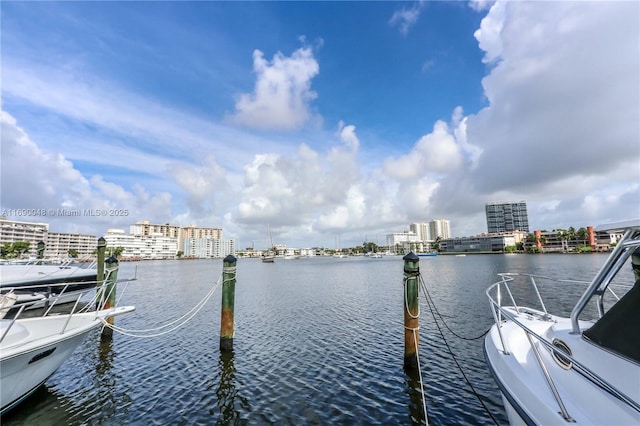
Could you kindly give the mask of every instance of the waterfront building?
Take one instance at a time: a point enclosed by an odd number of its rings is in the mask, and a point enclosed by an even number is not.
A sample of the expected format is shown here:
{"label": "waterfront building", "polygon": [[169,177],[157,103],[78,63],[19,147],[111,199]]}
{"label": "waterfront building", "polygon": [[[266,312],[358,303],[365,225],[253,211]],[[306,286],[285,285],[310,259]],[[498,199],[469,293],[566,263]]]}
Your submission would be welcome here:
{"label": "waterfront building", "polygon": [[146,236],[159,235],[176,239],[180,238],[180,234],[181,226],[171,225],[167,223],[162,225],[156,224],[151,224],[147,221],[139,221],[134,224],[130,226],[130,234],[135,235]]}
{"label": "waterfront building", "polygon": [[110,253],[109,248],[113,249],[121,246],[123,250],[120,257],[125,260],[142,259],[143,255],[146,251],[146,246],[142,238],[143,236],[126,234],[124,230],[118,229],[108,229],[104,237],[107,248],[107,257]]}
{"label": "waterfront building", "polygon": [[208,238],[222,240],[223,238],[223,232],[221,228],[212,228],[198,227],[193,224],[180,228],[179,236],[180,239],[195,238]]}
{"label": "waterfront building", "polygon": [[92,257],[97,247],[97,237],[93,235],[70,233],[65,233],[49,232],[45,241],[45,247],[44,258],[64,259],[70,257],[70,254],[73,250],[77,255],[77,259],[88,259]]}
{"label": "waterfront building", "polygon": [[411,223],[409,227],[410,231],[416,234],[417,240],[426,242],[429,241],[434,241],[431,235],[430,230],[429,224],[421,222],[416,223]]}
{"label": "waterfront building", "polygon": [[235,255],[235,240],[226,240],[215,238],[210,237],[196,238],[185,238],[181,240],[181,245],[184,257],[203,258],[223,258],[230,254]]}
{"label": "waterfront building", "polygon": [[442,239],[451,237],[450,221],[446,219],[435,219],[429,222],[429,229],[430,235],[433,240],[437,239],[439,237]]}
{"label": "waterfront building", "polygon": [[9,220],[4,217],[0,217],[0,247],[7,243],[22,242],[29,242],[29,248],[24,256],[35,258],[37,255],[37,244],[42,241],[46,243],[49,227],[47,223],[37,223]]}
{"label": "waterfront building", "polygon": [[97,238],[92,235],[73,233],[57,233],[49,231],[49,225],[45,223],[28,222],[9,220],[5,218],[0,218],[0,247],[6,243],[25,242],[29,243],[29,250],[22,256],[28,258],[37,258],[37,247],[39,242],[43,242],[45,246],[43,257],[47,259],[67,259],[70,255],[70,250],[76,251],[78,258],[90,258],[97,247]]}
{"label": "waterfront building", "polygon": [[118,229],[108,229],[105,238],[107,245],[107,256],[110,252],[109,248],[123,247],[121,258],[126,260],[153,259],[171,259],[175,258],[178,250],[178,239],[164,236],[159,233],[148,235],[136,235],[126,234],[124,230]]}
{"label": "waterfront building", "polygon": [[622,237],[622,233],[596,232],[593,226],[588,226],[585,228],[581,228],[579,232],[569,232],[569,230],[559,229],[551,231],[534,230],[535,241],[531,244],[535,244],[539,252],[568,252],[575,251],[582,247],[589,247],[595,251],[609,251]]}
{"label": "waterfront building", "polygon": [[387,234],[386,241],[390,251],[396,254],[407,253],[410,251],[417,252],[424,252],[430,249],[429,243],[420,240],[415,232],[409,231],[403,231],[405,232],[397,233]]}
{"label": "waterfront building", "polygon": [[449,252],[504,252],[507,246],[514,246],[525,238],[526,232],[518,232],[516,233],[503,233],[483,234],[475,236],[449,238],[440,240],[439,251],[444,253]]}
{"label": "waterfront building", "polygon": [[526,204],[523,200],[518,202],[497,202],[487,203],[485,207],[486,212],[487,230],[489,234],[495,233],[519,231],[529,231],[528,217]]}

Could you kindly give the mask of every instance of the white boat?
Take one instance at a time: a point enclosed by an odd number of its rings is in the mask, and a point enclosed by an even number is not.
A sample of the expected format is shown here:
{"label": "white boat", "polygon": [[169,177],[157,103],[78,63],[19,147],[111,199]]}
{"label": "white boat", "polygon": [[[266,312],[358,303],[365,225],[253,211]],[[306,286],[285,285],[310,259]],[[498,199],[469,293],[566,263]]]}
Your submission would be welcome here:
{"label": "white boat", "polygon": [[[489,367],[501,391],[505,408],[511,425],[527,424],[550,425],[570,424],[611,425],[640,425],[640,219],[598,227],[597,231],[625,233],[591,282],[565,280],[547,287],[543,277],[517,273],[511,274],[500,274],[502,278],[487,290],[495,322],[484,341],[485,356]],[[542,294],[555,293],[556,298],[546,298],[547,302],[558,301],[558,295],[565,296],[571,286],[579,286],[585,289],[569,315],[555,315],[548,312]]]}
{"label": "white boat", "polygon": [[[67,301],[74,301],[78,293],[96,286],[97,269],[94,264],[73,264],[69,262],[57,265],[51,264],[41,264],[38,260],[26,263],[4,264],[0,265],[0,293],[5,294],[10,291],[17,297],[16,304],[28,303],[30,308],[41,308],[49,297],[56,297],[64,294]],[[37,299],[43,303],[37,304],[29,303]],[[63,302],[58,298],[57,303]]]}
{"label": "white boat", "polygon": [[[4,316],[12,308],[6,319],[0,319],[0,415],[18,405],[48,379],[84,340],[88,333],[102,325],[107,318],[133,311],[133,306],[118,307],[89,311],[90,307],[96,306],[95,290],[89,289],[76,294],[76,300],[72,307],[68,305],[65,312],[52,313],[52,308],[59,299],[54,296],[49,299],[51,305],[49,309],[42,309],[41,316],[34,316],[33,309],[27,314],[28,304],[12,306],[13,293],[3,294],[0,298],[0,315]],[[88,298],[88,303],[79,303]]]}

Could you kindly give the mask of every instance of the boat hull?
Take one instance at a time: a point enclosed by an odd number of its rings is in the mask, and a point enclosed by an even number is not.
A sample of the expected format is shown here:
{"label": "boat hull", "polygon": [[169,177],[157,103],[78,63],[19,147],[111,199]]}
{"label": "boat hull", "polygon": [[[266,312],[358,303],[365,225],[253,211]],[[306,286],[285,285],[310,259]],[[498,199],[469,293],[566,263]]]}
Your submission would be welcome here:
{"label": "boat hull", "polygon": [[81,345],[91,331],[101,326],[104,319],[131,312],[136,308],[132,306],[123,306],[95,312],[80,313],[20,319],[14,321],[5,319],[0,321],[0,335],[2,339],[0,346],[0,415],[16,406],[48,379],[71,355],[76,348]]}
{"label": "boat hull", "polygon": [[[92,320],[88,319],[85,323],[58,337],[46,339],[26,350],[16,350],[11,348],[3,349],[0,359],[0,399],[1,403],[0,414],[4,413],[17,405],[48,379],[84,340],[90,331],[98,327],[102,323],[96,319]],[[67,317],[61,315],[61,319]],[[20,332],[25,333],[23,328]]]}
{"label": "boat hull", "polygon": [[[567,424],[566,420],[561,416],[559,407],[552,395],[524,331],[510,320],[502,323],[502,340],[495,324],[485,338],[484,351],[488,366],[501,391],[510,425]],[[535,345],[545,366],[554,382],[571,418],[570,422],[578,424],[619,425],[640,425],[640,414],[610,395],[603,394],[600,388],[589,382],[573,368],[562,368],[555,360],[550,351],[534,339]],[[534,315],[521,314],[516,317],[524,325],[538,335],[550,340],[560,339],[572,349],[574,358],[579,359],[601,377],[612,377],[612,371],[625,372],[613,384],[633,399],[638,400],[640,391],[638,385],[638,366],[620,357],[615,357],[595,347],[580,336],[571,334],[571,325],[567,318],[552,316],[547,320],[536,319]],[[581,323],[581,327],[588,328],[588,323]],[[503,340],[507,351],[503,351]]]}

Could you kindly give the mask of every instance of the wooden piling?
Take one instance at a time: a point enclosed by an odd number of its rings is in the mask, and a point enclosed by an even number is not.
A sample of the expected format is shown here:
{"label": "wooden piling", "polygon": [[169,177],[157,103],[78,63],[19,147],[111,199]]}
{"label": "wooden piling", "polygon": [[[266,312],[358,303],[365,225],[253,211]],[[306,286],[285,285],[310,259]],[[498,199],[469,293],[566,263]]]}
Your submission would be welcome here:
{"label": "wooden piling", "polygon": [[97,266],[96,287],[97,289],[96,306],[99,310],[102,304],[103,291],[104,271],[105,261],[106,245],[106,241],[104,237],[100,237],[98,240],[97,249]]}
{"label": "wooden piling", "polygon": [[419,257],[412,252],[403,257],[404,263],[404,338],[405,345],[404,352],[404,364],[405,368],[413,369],[418,367],[419,326],[419,315],[420,313],[418,299],[418,291],[419,287],[418,283],[419,275]]}
{"label": "wooden piling", "polygon": [[236,281],[236,264],[237,260],[233,255],[229,255],[223,259],[223,269],[222,298],[220,336],[220,351],[229,351],[233,350],[233,340],[235,331],[234,322],[235,285]]}
{"label": "wooden piling", "polygon": [[[105,285],[103,289],[103,295],[104,301],[102,309],[109,309],[116,306],[116,294],[117,280],[119,265],[116,257],[110,256],[105,262],[106,266],[105,268],[106,272]],[[113,334],[113,330],[108,327],[103,327],[102,332],[102,337],[111,337]],[[107,322],[112,325],[114,324],[114,317],[107,318]]]}

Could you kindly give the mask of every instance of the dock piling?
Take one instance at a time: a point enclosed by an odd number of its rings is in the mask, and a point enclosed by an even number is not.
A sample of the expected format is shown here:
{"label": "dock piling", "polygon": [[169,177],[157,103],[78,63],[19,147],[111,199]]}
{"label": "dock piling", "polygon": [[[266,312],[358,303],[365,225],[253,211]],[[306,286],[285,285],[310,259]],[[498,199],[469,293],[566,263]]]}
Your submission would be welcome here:
{"label": "dock piling", "polygon": [[41,260],[44,258],[45,244],[43,241],[39,241],[37,244],[37,259]]}
{"label": "dock piling", "polygon": [[235,331],[234,318],[235,289],[236,277],[236,264],[237,260],[233,255],[229,255],[223,259],[222,305],[221,310],[220,347],[221,351],[233,351],[233,340]]}
{"label": "dock piling", "polygon": [[[106,265],[105,269],[106,273],[105,285],[103,289],[103,294],[102,309],[109,309],[116,306],[116,296],[117,278],[119,266],[117,258],[112,256],[105,260]],[[113,330],[108,327],[104,327],[102,331],[102,337],[111,337],[113,334]],[[107,318],[107,322],[112,325],[114,324],[114,318],[112,317]]]}
{"label": "dock piling", "polygon": [[418,367],[419,324],[419,315],[420,313],[418,301],[419,256],[411,252],[403,257],[404,263],[404,280],[403,284],[404,290],[404,367],[410,369],[414,369]]}
{"label": "dock piling", "polygon": [[103,291],[104,273],[104,268],[106,248],[106,241],[104,237],[100,237],[98,240],[97,249],[97,258],[96,260],[97,264],[96,289],[97,287],[96,307],[99,309],[102,304]]}

